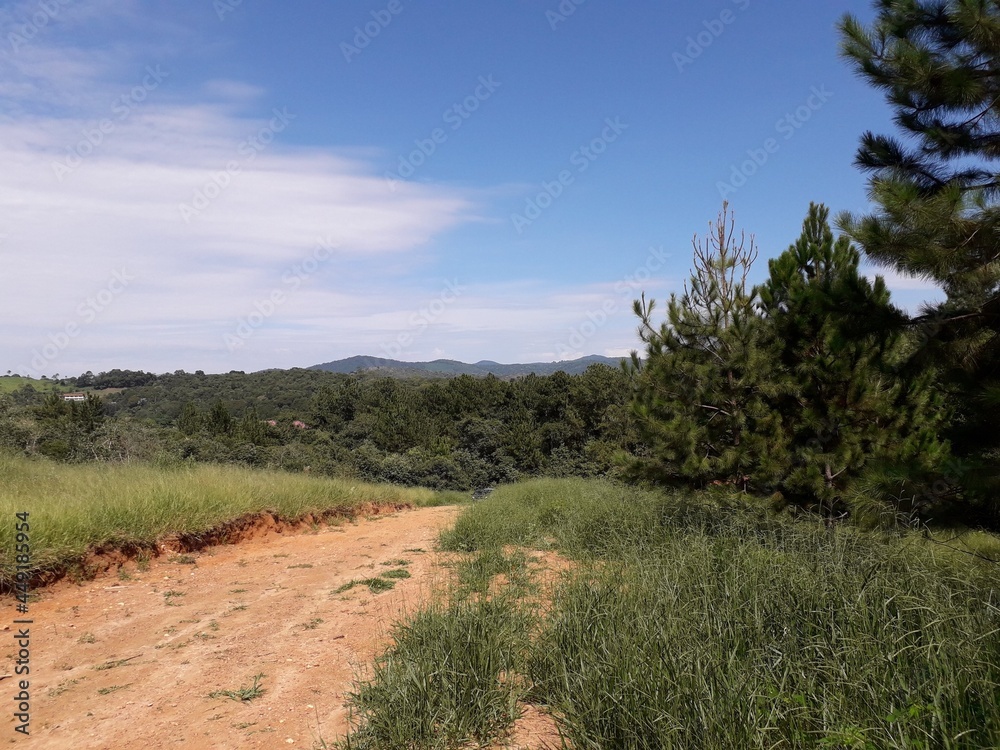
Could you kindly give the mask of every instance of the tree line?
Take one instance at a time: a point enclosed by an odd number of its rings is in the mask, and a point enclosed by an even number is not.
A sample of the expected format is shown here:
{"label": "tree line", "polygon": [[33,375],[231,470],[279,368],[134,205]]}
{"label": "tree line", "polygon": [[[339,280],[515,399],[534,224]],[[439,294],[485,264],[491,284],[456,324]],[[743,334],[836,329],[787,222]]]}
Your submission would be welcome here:
{"label": "tree line", "polygon": [[393,378],[362,374],[348,375],[301,369],[215,375],[178,373],[141,378],[145,384],[112,392],[88,391],[84,402],[65,401],[60,394],[40,394],[26,387],[0,400],[0,445],[64,461],[113,460],[151,460],[168,465],[186,461],[226,462],[465,491],[531,476],[614,475],[621,470],[615,455],[640,450],[628,411],[629,377],[623,370],[595,364],[579,375],[528,376],[509,381],[465,375],[449,379]]}

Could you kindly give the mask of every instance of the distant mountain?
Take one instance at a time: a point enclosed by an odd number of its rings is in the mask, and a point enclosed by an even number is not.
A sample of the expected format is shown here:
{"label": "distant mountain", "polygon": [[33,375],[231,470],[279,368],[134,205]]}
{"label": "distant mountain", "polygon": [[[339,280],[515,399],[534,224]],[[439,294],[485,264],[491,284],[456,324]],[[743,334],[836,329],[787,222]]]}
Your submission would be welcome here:
{"label": "distant mountain", "polygon": [[482,377],[492,374],[502,379],[510,379],[530,374],[549,375],[561,370],[571,375],[581,374],[592,364],[603,364],[618,368],[621,359],[592,355],[579,359],[546,363],[506,364],[485,360],[470,364],[453,360],[441,359],[428,362],[408,362],[369,356],[356,356],[313,366],[308,369],[339,373],[372,372],[399,377],[421,376],[426,377],[455,377],[465,374]]}

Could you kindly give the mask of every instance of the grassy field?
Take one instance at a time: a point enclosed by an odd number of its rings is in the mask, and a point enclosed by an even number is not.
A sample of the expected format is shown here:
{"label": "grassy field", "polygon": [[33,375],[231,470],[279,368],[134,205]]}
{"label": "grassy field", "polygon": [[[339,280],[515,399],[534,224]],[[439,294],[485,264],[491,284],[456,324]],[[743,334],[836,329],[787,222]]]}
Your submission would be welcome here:
{"label": "grassy field", "polygon": [[44,392],[54,391],[67,392],[72,391],[72,388],[60,386],[54,381],[48,380],[39,380],[21,376],[16,377],[12,376],[0,376],[0,394],[11,393],[21,388],[26,385],[32,385],[37,391]]}
{"label": "grassy field", "polygon": [[456,501],[455,493],[437,493],[433,491],[223,466],[203,465],[173,468],[132,465],[89,464],[76,466],[0,455],[0,589],[9,588],[14,568],[13,547],[16,512],[29,511],[33,571],[39,572],[63,570],[78,564],[88,550],[96,547],[151,548],[157,540],[169,534],[199,535],[246,514],[269,510],[285,521],[336,510],[346,513],[363,504],[396,504],[429,505]]}
{"label": "grassy field", "polygon": [[357,729],[342,745],[357,748],[456,747],[502,735],[515,716],[519,699],[549,707],[571,748],[860,748],[1000,748],[1000,568],[967,552],[1000,559],[1000,539],[982,534],[968,536],[968,550],[912,535],[878,534],[771,516],[759,510],[698,498],[641,492],[596,481],[544,480],[498,489],[488,501],[469,507],[441,540],[444,549],[471,553],[459,575],[467,583],[483,573],[522,569],[515,547],[558,550],[574,560],[573,572],[540,599],[507,590],[485,597],[486,586],[459,585],[451,595],[398,627],[395,642],[379,661],[372,679],[359,685],[352,699]]}

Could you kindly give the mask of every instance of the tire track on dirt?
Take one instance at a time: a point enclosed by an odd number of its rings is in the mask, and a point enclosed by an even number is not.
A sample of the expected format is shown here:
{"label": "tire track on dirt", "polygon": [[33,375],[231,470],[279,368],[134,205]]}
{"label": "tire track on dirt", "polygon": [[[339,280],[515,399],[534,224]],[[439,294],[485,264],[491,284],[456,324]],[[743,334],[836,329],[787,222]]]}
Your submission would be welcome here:
{"label": "tire track on dirt", "polygon": [[[41,592],[41,600],[32,605],[32,746],[40,748],[237,748],[314,747],[321,738],[329,744],[346,730],[345,696],[358,670],[364,668],[387,641],[391,624],[428,597],[436,583],[445,579],[433,551],[438,531],[455,519],[458,507],[416,509],[317,529],[312,533],[270,536],[192,554],[157,558],[144,570],[130,562],[120,575],[108,574],[79,586],[63,582]],[[364,585],[337,594],[343,584],[403,567],[411,577],[394,579],[394,589],[375,595]],[[261,672],[264,694],[248,703],[208,694],[249,686]],[[12,672],[14,654],[10,645],[4,652],[5,672]]]}

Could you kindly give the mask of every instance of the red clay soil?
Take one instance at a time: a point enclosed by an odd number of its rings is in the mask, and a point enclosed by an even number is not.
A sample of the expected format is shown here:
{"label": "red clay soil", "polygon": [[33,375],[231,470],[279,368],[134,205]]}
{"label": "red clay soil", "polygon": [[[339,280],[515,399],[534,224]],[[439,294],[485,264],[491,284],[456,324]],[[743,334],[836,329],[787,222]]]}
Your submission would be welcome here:
{"label": "red clay soil", "polygon": [[[460,509],[445,507],[404,511],[313,530],[264,523],[235,535],[241,543],[207,548],[195,553],[164,554],[141,567],[133,560],[79,586],[64,580],[39,591],[40,599],[31,604],[31,738],[16,733],[12,710],[5,710],[8,742],[38,748],[147,750],[152,749],[321,748],[343,737],[348,725],[345,700],[354,679],[388,643],[391,625],[428,598],[449,575],[434,550],[438,531],[452,522]],[[552,718],[528,705],[503,748],[536,750],[561,747]],[[15,674],[14,599],[3,597],[1,675]],[[362,584],[340,594],[335,590],[354,579],[371,578],[394,568],[406,568],[412,577],[397,580],[394,589],[374,595]],[[260,673],[263,694],[248,703],[210,694],[249,687]],[[17,690],[14,677],[0,680],[0,692],[10,709]]]}
{"label": "red clay soil", "polygon": [[[387,643],[391,624],[428,597],[445,572],[434,563],[436,533],[453,519],[458,509],[447,507],[408,511],[293,535],[264,534],[235,545],[212,547],[196,553],[156,558],[142,572],[134,561],[81,586],[64,581],[40,591],[40,600],[31,604],[31,739],[15,733],[11,709],[5,711],[8,738],[34,748],[219,748],[314,748],[342,737],[346,727],[345,697],[355,676]],[[367,578],[404,566],[413,577],[397,580],[393,590],[374,595],[363,585],[340,594],[335,589],[356,578]],[[0,674],[14,674],[13,599],[4,597],[2,622],[7,639]],[[248,703],[208,694],[248,687],[261,672],[264,693]],[[14,677],[0,681],[9,709],[16,691]]]}

